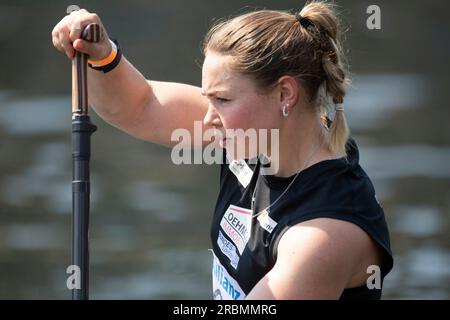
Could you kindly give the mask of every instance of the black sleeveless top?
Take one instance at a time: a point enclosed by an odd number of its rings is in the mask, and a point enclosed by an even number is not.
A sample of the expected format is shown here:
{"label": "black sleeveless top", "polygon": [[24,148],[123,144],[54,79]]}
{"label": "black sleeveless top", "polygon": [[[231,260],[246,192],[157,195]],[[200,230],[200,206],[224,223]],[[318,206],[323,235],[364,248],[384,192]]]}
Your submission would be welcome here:
{"label": "black sleeveless top", "polygon": [[[226,160],[226,152],[223,148],[223,162],[220,175],[220,190],[213,217],[210,236],[212,241],[213,265],[212,275],[214,299],[243,299],[261,279],[269,272],[276,262],[278,241],[288,228],[301,222],[317,218],[334,218],[354,223],[367,233],[381,247],[384,254],[383,262],[380,267],[381,281],[392,268],[393,262],[388,231],[383,210],[376,199],[374,188],[369,178],[359,164],[359,153],[356,143],[352,138],[347,143],[348,157],[322,161],[307,168],[300,173],[285,194],[271,207],[265,212],[256,217],[254,215],[273,203],[282,193],[293,179],[295,175],[286,178],[260,174],[262,165],[258,158],[244,161],[251,171],[247,171],[249,178],[242,182],[230,168]],[[344,289],[340,299],[381,299],[381,289],[370,289],[364,285],[356,288]],[[256,186],[256,192],[252,210],[252,196]]]}

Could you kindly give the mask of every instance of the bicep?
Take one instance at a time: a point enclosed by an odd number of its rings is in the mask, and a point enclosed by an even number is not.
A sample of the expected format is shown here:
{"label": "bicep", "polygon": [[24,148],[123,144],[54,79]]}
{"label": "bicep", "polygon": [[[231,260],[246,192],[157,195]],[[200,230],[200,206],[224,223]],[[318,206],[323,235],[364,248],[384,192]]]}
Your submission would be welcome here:
{"label": "bicep", "polygon": [[204,133],[207,128],[203,124],[203,119],[206,114],[208,107],[208,103],[207,98],[201,95],[201,88],[194,86],[180,83],[153,81],[147,81],[151,89],[145,105],[141,110],[134,123],[129,125],[128,133],[140,139],[167,146],[173,146],[179,142],[170,140],[173,132],[178,129],[186,129],[190,136],[194,142],[194,125],[196,121]]}
{"label": "bicep", "polygon": [[279,241],[277,260],[274,267],[263,277],[249,294],[247,299],[338,299],[347,285],[358,262],[358,248],[352,245],[355,239],[351,237],[354,227],[350,223],[329,219],[316,219],[295,225],[287,230]]}

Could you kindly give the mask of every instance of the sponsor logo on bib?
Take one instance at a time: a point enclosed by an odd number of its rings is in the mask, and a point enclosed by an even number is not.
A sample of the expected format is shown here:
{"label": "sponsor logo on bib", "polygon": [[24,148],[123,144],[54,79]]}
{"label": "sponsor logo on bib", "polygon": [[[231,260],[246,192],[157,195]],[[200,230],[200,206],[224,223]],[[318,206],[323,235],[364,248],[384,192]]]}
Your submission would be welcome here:
{"label": "sponsor logo on bib", "polygon": [[233,243],[237,248],[241,256],[249,239],[251,234],[251,228],[252,214],[251,210],[232,205],[230,205],[221,220],[220,225],[226,235],[230,238]]}
{"label": "sponsor logo on bib", "polygon": [[233,268],[236,269],[239,261],[239,256],[236,251],[236,247],[234,246],[232,242],[228,241],[219,229],[219,235],[217,241],[217,243],[221,251],[230,259],[230,263]]}
{"label": "sponsor logo on bib", "polygon": [[215,300],[221,299],[224,300],[242,300],[246,297],[244,293],[235,279],[231,277],[224,267],[222,265],[213,252],[214,259],[213,262],[212,274],[213,282],[213,296]]}

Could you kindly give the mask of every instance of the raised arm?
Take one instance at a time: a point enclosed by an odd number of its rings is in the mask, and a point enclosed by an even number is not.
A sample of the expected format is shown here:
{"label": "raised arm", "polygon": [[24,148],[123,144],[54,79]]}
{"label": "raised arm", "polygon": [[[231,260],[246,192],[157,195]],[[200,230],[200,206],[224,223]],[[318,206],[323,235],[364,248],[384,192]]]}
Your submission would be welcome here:
{"label": "raised arm", "polygon": [[[178,142],[171,142],[171,135],[174,130],[180,128],[188,129],[193,134],[194,121],[202,121],[207,111],[208,105],[207,98],[201,95],[201,91],[199,87],[178,83],[162,82],[147,80],[124,56],[118,66],[107,74],[89,68],[88,77],[89,103],[98,115],[112,125],[138,138],[162,145],[171,146]],[[75,50],[89,54],[90,60],[100,60],[108,56],[111,50],[111,46],[108,35],[98,15],[82,9],[64,17],[54,28],[52,34],[52,40],[55,47],[72,59]],[[104,31],[102,40],[98,43],[90,43],[79,39],[81,30],[90,23],[98,23]],[[209,129],[203,126],[203,130]]]}

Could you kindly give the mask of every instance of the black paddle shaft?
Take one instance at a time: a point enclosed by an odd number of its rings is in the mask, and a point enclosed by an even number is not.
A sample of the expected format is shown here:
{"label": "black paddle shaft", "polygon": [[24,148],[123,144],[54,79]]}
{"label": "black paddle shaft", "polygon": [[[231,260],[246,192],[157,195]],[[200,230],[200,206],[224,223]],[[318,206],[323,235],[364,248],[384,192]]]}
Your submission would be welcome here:
{"label": "black paddle shaft", "polygon": [[[90,198],[90,172],[89,167],[91,144],[91,134],[97,130],[96,126],[91,123],[88,113],[87,82],[86,72],[88,56],[77,51],[72,63],[72,156],[73,164],[72,197],[72,265],[78,267],[79,272],[79,287],[72,288],[72,300],[87,300],[89,297],[89,220]],[[96,24],[90,24],[81,32],[81,38],[89,41],[96,42],[100,40],[100,27]]]}

